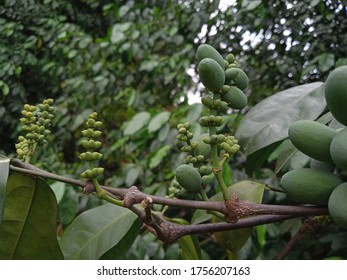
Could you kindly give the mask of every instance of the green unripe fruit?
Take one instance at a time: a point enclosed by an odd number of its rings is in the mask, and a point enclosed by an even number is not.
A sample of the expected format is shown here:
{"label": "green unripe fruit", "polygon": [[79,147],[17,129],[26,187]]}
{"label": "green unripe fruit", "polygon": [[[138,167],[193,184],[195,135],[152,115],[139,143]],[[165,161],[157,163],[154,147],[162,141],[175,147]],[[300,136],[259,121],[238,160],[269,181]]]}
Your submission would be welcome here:
{"label": "green unripe fruit", "polygon": [[290,198],[300,203],[308,204],[323,205],[327,205],[331,193],[338,185],[342,183],[342,179],[333,174],[322,171],[312,169],[308,168],[298,168],[300,169],[295,169],[284,174],[281,181],[281,186],[285,192],[288,196]]}
{"label": "green unripe fruit", "polygon": [[205,96],[201,98],[201,100],[202,104],[206,106],[207,108],[212,109],[213,109],[213,107],[214,103],[212,98],[208,96]]}
{"label": "green unripe fruit", "polygon": [[207,175],[211,174],[213,170],[212,171],[212,166],[207,166],[203,165],[205,166],[201,166],[199,169],[200,174],[204,176]]}
{"label": "green unripe fruit", "polygon": [[197,155],[199,156],[196,156],[197,161],[199,162],[203,162],[205,159],[206,158],[202,155]]}
{"label": "green unripe fruit", "polygon": [[204,156],[205,159],[209,158],[211,151],[211,147],[210,145],[205,143],[204,141],[205,137],[209,137],[210,136],[206,133],[199,136],[197,140],[197,145],[194,151],[195,155],[200,155]]}
{"label": "green unripe fruit", "polygon": [[240,109],[244,108],[247,104],[248,100],[247,101],[247,97],[238,87],[232,86],[231,86],[227,92],[222,95],[222,100],[226,102],[227,102],[229,107],[235,109]]}
{"label": "green unripe fruit", "polygon": [[333,129],[321,123],[315,121],[309,120],[300,120],[291,124],[288,131],[289,138],[295,147],[303,153],[312,158],[320,161],[329,162],[333,162],[330,154],[330,145],[334,136],[336,135],[336,131]]}
{"label": "green unripe fruit", "polygon": [[214,176],[213,176],[206,175],[202,176],[202,186],[206,187],[208,185],[212,183],[214,179]]}
{"label": "green unripe fruit", "polygon": [[202,181],[200,173],[192,166],[188,164],[182,164],[177,167],[175,172],[177,181],[182,187],[183,188],[189,192],[199,192],[202,186]]}
{"label": "green unripe fruit", "polygon": [[82,173],[81,174],[82,177],[85,178],[93,178],[94,176],[93,175],[93,171],[89,169],[87,170]]}
{"label": "green unripe fruit", "polygon": [[226,93],[230,88],[230,86],[229,85],[225,85],[222,87],[221,94],[222,94]]}
{"label": "green unripe fruit", "polygon": [[96,167],[92,169],[93,178],[94,177],[96,177],[102,174],[103,174],[104,170],[105,169],[100,167]]}
{"label": "green unripe fruit", "polygon": [[225,72],[225,83],[228,84],[232,83],[232,84],[236,86],[240,89],[243,90],[247,88],[249,84],[249,80],[248,77],[244,71],[238,68],[228,68]]}
{"label": "green unripe fruit", "polygon": [[331,157],[333,161],[339,168],[345,172],[347,172],[347,128],[345,128],[337,133],[333,138],[330,147],[330,151]]}
{"label": "green unripe fruit", "polygon": [[86,123],[87,126],[90,127],[94,127],[95,125],[95,120],[91,118],[89,118]]}
{"label": "green unripe fruit", "polygon": [[199,62],[206,58],[208,58],[212,59],[218,63],[223,70],[225,69],[225,62],[223,58],[220,54],[215,48],[208,44],[203,44],[198,47],[197,52],[196,54],[199,61]]}
{"label": "green unripe fruit", "polygon": [[224,60],[224,69],[228,68],[229,64],[230,63],[226,60]]}
{"label": "green unripe fruit", "polygon": [[104,124],[100,121],[96,121],[94,127],[97,128],[102,128],[100,127]]}
{"label": "green unripe fruit", "polygon": [[97,152],[92,152],[92,160],[97,160],[101,159],[102,155],[101,153]]}
{"label": "green unripe fruit", "polygon": [[214,60],[210,58],[203,58],[205,59],[201,60],[198,66],[198,70],[201,81],[206,88],[213,92],[217,92],[223,87],[225,80],[225,75],[224,71],[220,65]]}
{"label": "green unripe fruit", "polygon": [[179,194],[179,197],[184,199],[191,200],[195,200],[197,196],[197,193],[196,192],[192,193],[193,192],[188,192],[187,190],[183,189],[182,188]]}
{"label": "green unripe fruit", "polygon": [[347,229],[347,184],[346,182],[337,186],[332,192],[329,199],[328,206],[329,212],[331,216],[331,217],[337,224],[346,229]]}
{"label": "green unripe fruit", "polygon": [[187,153],[191,153],[192,151],[192,147],[190,146],[185,146],[181,148],[181,151]]}
{"label": "green unripe fruit", "polygon": [[227,55],[226,60],[227,60],[229,64],[231,64],[235,62],[235,58],[233,54],[232,55],[231,53]]}
{"label": "green unripe fruit", "polygon": [[177,131],[181,134],[186,134],[187,133],[187,129],[183,127],[182,127]]}
{"label": "green unripe fruit", "polygon": [[88,136],[90,137],[97,138],[101,136],[102,134],[102,132],[98,130],[95,130],[92,135],[93,136]]}
{"label": "green unripe fruit", "polygon": [[341,66],[332,71],[329,75],[325,83],[325,98],[329,109],[335,118],[340,122],[345,125],[347,125],[347,112],[346,108],[347,100],[347,66]]}
{"label": "green unripe fruit", "polygon": [[88,138],[92,137],[94,132],[93,133],[93,129],[89,128],[85,130],[81,130],[83,131],[81,132],[84,137],[88,137]]}

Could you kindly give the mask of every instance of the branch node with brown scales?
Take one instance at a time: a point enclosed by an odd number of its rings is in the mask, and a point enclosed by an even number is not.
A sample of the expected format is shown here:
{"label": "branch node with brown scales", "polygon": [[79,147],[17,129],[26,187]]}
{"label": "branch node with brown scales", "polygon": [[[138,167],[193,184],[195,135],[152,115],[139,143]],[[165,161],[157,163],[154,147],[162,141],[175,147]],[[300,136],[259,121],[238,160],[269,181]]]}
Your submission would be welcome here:
{"label": "branch node with brown scales", "polygon": [[139,191],[139,189],[135,186],[133,186],[129,188],[124,196],[124,206],[128,208],[136,204],[138,204],[142,202],[146,197],[143,193]]}
{"label": "branch node with brown scales", "polygon": [[234,223],[238,222],[241,218],[253,215],[255,214],[251,203],[246,202],[248,201],[243,201],[239,199],[236,193],[231,193],[231,195],[230,199],[225,202],[225,205],[226,209],[224,214],[226,218],[225,221],[228,223]]}

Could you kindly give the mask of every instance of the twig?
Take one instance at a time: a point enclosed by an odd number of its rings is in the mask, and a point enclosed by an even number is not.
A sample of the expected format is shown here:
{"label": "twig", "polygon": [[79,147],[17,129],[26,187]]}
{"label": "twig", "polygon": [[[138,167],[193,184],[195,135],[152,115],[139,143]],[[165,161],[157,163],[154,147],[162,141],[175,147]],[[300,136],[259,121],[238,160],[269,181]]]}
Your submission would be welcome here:
{"label": "twig", "polygon": [[321,225],[321,223],[317,219],[310,217],[302,224],[298,231],[291,239],[282,250],[275,259],[278,260],[284,260],[296,245],[302,240],[308,236],[312,235],[318,231]]}
{"label": "twig", "polygon": [[162,239],[163,242],[173,242],[185,235],[197,234],[202,233],[208,233],[238,229],[250,227],[282,221],[295,218],[294,216],[284,215],[264,215],[262,216],[252,217],[239,220],[239,221],[233,224],[224,222],[213,223],[184,225],[176,224],[169,222],[165,222],[160,225],[165,239]]}

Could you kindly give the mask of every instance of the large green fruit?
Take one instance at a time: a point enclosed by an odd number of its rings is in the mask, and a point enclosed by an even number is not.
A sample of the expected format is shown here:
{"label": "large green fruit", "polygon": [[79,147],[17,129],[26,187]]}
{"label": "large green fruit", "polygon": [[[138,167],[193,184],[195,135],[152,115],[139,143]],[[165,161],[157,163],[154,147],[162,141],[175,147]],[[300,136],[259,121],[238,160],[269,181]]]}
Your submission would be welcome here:
{"label": "large green fruit", "polygon": [[223,101],[227,102],[229,107],[235,109],[240,109],[244,108],[247,104],[248,100],[247,101],[247,97],[239,88],[235,86],[231,86],[228,91],[223,94],[222,95],[221,97]]}
{"label": "large green fruit", "polygon": [[225,73],[223,69],[221,67],[214,59],[209,58],[205,58],[199,62],[198,68],[199,74],[201,81],[206,88],[213,92],[217,92],[223,87],[225,80]]}
{"label": "large green fruit", "polygon": [[340,168],[344,171],[347,172],[347,128],[345,128],[337,133],[332,140],[330,148],[330,152],[333,162]]}
{"label": "large green fruit", "polygon": [[202,139],[210,134],[206,133],[201,135],[200,135],[197,140],[197,146],[195,150],[195,155],[203,155],[205,159],[209,158],[209,157],[211,153],[211,145],[207,144]]}
{"label": "large green fruit", "polygon": [[215,48],[208,44],[203,44],[198,47],[196,55],[200,63],[200,61],[206,58],[210,58],[216,61],[222,68],[224,71],[225,63],[225,62],[223,58],[220,54]]}
{"label": "large green fruit", "polygon": [[248,77],[244,71],[238,68],[230,68],[225,71],[226,81],[227,84],[234,85],[238,87],[239,89],[243,90],[247,88],[249,84],[249,80]]}
{"label": "large green fruit", "polygon": [[347,112],[346,108],[347,104],[347,66],[341,66],[332,71],[329,75],[325,83],[325,98],[329,109],[335,118],[340,122],[345,125],[347,125]]}
{"label": "large green fruit", "polygon": [[338,133],[333,129],[321,123],[315,121],[309,120],[300,120],[291,124],[288,131],[289,138],[295,147],[302,152],[312,158],[320,161],[329,162],[333,162],[330,154],[330,145],[334,136]]}
{"label": "large green fruit", "polygon": [[192,166],[188,164],[182,164],[177,167],[175,172],[177,181],[186,191],[195,193],[200,191],[200,190],[202,186],[202,181],[200,173]]}
{"label": "large green fruit", "polygon": [[337,224],[346,229],[347,229],[347,182],[345,182],[336,187],[331,194],[330,199],[329,197],[328,207],[330,214],[332,218]]}
{"label": "large green fruit", "polygon": [[295,169],[284,174],[280,183],[282,188],[288,196],[290,198],[300,203],[308,204],[323,205],[327,205],[331,193],[338,185],[342,183],[341,178],[331,173],[326,172],[312,169],[308,168],[298,168],[300,169]]}

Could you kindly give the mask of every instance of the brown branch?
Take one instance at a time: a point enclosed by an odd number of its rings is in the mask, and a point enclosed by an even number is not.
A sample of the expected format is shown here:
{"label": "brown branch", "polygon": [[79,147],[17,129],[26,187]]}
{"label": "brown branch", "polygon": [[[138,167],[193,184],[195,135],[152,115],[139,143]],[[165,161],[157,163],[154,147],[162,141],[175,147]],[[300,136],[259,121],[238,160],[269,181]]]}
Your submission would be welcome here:
{"label": "brown branch", "polygon": [[[148,227],[153,232],[160,238],[171,240],[177,238],[165,237],[169,234],[175,236],[179,231],[179,234],[187,235],[191,231],[197,230],[197,232],[206,231],[214,231],[223,230],[222,228],[230,229],[228,225],[238,227],[247,227],[247,223],[254,221],[260,222],[269,220],[273,222],[269,217],[272,215],[275,222],[277,217],[284,219],[288,219],[293,217],[308,216],[327,215],[328,211],[327,207],[310,206],[280,205],[274,205],[258,204],[241,200],[233,193],[229,201],[198,201],[160,197],[146,194],[142,192],[135,186],[125,189],[118,189],[105,186],[101,186],[108,194],[117,199],[123,199],[125,207],[134,212]],[[208,224],[184,226],[185,230],[182,234],[175,224],[165,223],[158,227],[154,220],[148,221],[148,215],[135,206],[148,198],[151,199],[151,203],[156,204],[193,209],[200,209],[208,211],[217,211],[225,215],[226,219],[226,223],[220,224]],[[29,164],[12,158],[11,163],[11,169],[20,172],[52,179],[79,186],[83,188],[84,193],[88,194],[95,191],[94,185],[89,182],[65,177],[48,172]],[[265,215],[260,217],[251,217],[257,215]],[[241,219],[246,217],[248,219]]]}
{"label": "brown branch", "polygon": [[277,222],[295,218],[294,216],[284,215],[264,215],[262,216],[252,217],[239,220],[238,222],[232,224],[224,222],[212,223],[200,224],[182,225],[169,222],[165,222],[160,225],[164,239],[160,239],[164,242],[168,242],[170,243],[175,241],[181,237],[185,235],[197,234],[202,233],[209,233],[239,229]]}
{"label": "brown branch", "polygon": [[325,222],[321,223],[323,222],[318,218],[320,217],[310,217],[302,224],[298,231],[291,239],[282,250],[275,259],[277,260],[281,260],[285,259],[295,246],[302,240],[308,236],[315,234]]}

